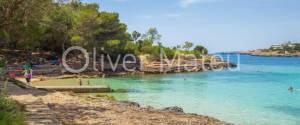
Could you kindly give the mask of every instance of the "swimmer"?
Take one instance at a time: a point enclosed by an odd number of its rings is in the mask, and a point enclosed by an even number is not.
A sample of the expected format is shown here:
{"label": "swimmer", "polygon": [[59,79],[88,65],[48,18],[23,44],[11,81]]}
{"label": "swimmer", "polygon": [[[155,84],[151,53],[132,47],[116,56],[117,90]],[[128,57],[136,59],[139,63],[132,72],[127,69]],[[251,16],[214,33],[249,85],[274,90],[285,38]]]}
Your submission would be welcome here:
{"label": "swimmer", "polygon": [[288,91],[293,92],[294,90],[294,89],[291,85],[288,90]]}

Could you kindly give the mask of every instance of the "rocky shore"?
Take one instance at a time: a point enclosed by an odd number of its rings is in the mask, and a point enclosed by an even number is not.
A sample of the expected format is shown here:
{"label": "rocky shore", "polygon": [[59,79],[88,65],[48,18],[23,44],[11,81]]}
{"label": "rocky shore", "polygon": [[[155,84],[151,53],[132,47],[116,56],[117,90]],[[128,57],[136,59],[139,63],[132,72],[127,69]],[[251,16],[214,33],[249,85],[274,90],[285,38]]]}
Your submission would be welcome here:
{"label": "rocky shore", "polygon": [[[25,112],[27,123],[30,125],[142,125],[140,124],[147,125],[232,125],[230,124],[211,117],[193,114],[184,113],[182,109],[178,107],[170,107],[163,109],[155,109],[149,106],[147,107],[141,107],[138,103],[130,102],[123,102],[111,100],[102,97],[82,96],[67,92],[51,92],[42,90],[30,89],[24,89],[17,86],[15,84],[9,83],[8,85],[10,97],[21,105],[22,105]],[[0,86],[2,86],[4,82],[0,82]]]}
{"label": "rocky shore", "polygon": [[215,57],[207,55],[201,59],[197,58],[193,55],[180,55],[177,59],[171,60],[167,59],[159,60],[150,60],[145,57],[140,56],[140,68],[139,68],[141,72],[153,74],[168,73],[172,73],[191,72],[198,72],[212,70],[224,69],[228,68],[237,67],[237,65],[230,62],[225,61]]}

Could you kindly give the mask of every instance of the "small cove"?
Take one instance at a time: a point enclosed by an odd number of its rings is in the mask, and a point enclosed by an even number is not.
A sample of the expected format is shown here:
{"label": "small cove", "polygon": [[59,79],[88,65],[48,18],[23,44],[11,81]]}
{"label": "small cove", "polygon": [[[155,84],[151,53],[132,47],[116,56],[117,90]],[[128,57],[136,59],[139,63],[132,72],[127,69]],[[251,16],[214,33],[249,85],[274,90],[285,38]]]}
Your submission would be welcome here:
{"label": "small cove", "polygon": [[[233,72],[228,70],[224,70],[219,72],[203,72],[161,75],[128,76],[124,77],[111,77],[102,79],[89,79],[91,85],[108,85],[114,89],[130,89],[129,93],[114,93],[108,94],[119,100],[127,100],[137,102],[144,106],[149,105],[159,108],[171,106],[177,106],[181,107],[187,112],[211,116],[222,120],[239,124],[254,125],[283,125],[281,124],[298,125],[300,122],[300,67],[300,58],[296,57],[259,57],[255,56],[241,55],[241,60],[240,71]],[[67,79],[65,80],[53,80],[35,83],[37,85],[71,85],[78,84],[78,79]],[[287,90],[290,85],[299,90],[291,93]],[[88,79],[84,79],[85,84]]]}

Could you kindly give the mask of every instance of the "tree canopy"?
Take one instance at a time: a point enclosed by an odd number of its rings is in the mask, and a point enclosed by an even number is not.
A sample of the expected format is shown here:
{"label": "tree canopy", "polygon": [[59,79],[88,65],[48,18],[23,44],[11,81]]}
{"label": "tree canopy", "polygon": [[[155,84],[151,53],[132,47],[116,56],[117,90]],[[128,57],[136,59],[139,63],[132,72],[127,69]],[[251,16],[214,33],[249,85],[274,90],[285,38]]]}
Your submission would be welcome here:
{"label": "tree canopy", "polygon": [[69,2],[65,0],[58,0],[54,2],[51,0],[0,0],[0,40],[6,48],[30,51],[38,50],[51,51],[60,54],[68,47],[76,45],[84,47],[90,51],[95,47],[99,53],[115,56],[119,54],[123,55],[129,53],[137,55],[142,54],[149,54],[158,57],[160,53],[160,48],[164,49],[169,56],[174,56],[176,49],[186,53],[207,54],[207,50],[202,46],[197,46],[194,50],[190,51],[194,45],[192,42],[186,42],[182,47],[183,51],[179,46],[175,47],[164,47],[161,41],[161,36],[155,27],[150,28],[146,33],[141,33],[137,31],[130,33],[127,30],[127,25],[119,20],[119,13],[101,11],[101,7],[99,5],[92,3],[83,3],[78,0],[73,0]]}
{"label": "tree canopy", "polygon": [[186,41],[182,47],[187,51],[189,51],[194,45],[192,42],[188,41]]}

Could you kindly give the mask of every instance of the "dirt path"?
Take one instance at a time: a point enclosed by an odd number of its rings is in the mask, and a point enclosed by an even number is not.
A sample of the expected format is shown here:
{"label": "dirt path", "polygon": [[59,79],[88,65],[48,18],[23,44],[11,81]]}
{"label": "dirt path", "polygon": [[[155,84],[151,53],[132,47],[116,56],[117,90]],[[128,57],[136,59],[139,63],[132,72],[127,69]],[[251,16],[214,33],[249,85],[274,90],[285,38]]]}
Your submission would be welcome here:
{"label": "dirt path", "polygon": [[77,96],[71,93],[52,92],[47,92],[39,90],[29,89],[22,89],[18,87],[13,84],[9,84],[10,97],[15,100],[24,105],[25,105],[25,112],[27,121],[29,125],[231,125],[226,123],[210,117],[198,115],[181,113],[179,112],[171,112],[159,110],[154,109],[150,107],[142,108],[136,103],[112,101],[102,98],[91,97],[81,96]]}

